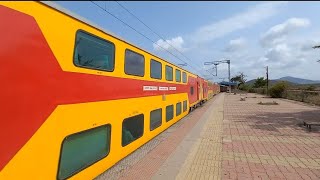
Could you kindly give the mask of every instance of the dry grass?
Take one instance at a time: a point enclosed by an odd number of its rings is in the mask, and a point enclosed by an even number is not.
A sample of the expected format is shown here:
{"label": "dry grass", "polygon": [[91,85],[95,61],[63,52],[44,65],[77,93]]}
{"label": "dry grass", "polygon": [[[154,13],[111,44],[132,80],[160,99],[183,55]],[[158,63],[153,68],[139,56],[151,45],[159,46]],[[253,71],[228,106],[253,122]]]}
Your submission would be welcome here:
{"label": "dry grass", "polygon": [[279,103],[275,102],[276,101],[270,102],[261,102],[261,101],[257,104],[262,105],[279,105]]}
{"label": "dry grass", "polygon": [[317,105],[320,105],[320,93],[312,93],[304,92],[300,91],[302,92],[295,91],[297,92],[288,91],[285,96],[284,98],[285,98],[298,101],[309,103]]}

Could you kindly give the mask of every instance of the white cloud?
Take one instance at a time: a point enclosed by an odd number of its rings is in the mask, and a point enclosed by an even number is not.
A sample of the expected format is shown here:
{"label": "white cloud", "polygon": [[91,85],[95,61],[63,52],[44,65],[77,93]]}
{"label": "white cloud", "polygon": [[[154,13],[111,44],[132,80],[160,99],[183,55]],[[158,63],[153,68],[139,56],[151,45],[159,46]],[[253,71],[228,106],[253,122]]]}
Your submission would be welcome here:
{"label": "white cloud", "polygon": [[294,32],[301,28],[304,28],[310,26],[310,20],[305,18],[289,18],[284,22],[280,24],[276,25],[272,27],[266,32],[261,36],[260,42],[262,46],[265,53],[260,59],[260,65],[268,65],[273,71],[274,78],[279,78],[282,76],[286,76],[290,75],[292,76],[303,77],[302,73],[304,68],[313,69],[313,67],[307,62],[314,61],[315,57],[315,53],[312,49],[312,45],[317,42],[312,35],[307,36],[309,37],[297,35],[292,32]]}
{"label": "white cloud", "polygon": [[[156,42],[167,50],[177,53],[165,42],[168,42],[178,49],[184,51],[189,58],[194,62],[187,62],[197,64],[202,67],[195,73],[201,72],[209,74],[202,69],[208,69],[213,66],[209,66],[203,67],[203,61],[220,60],[226,58],[231,60],[231,74],[241,71],[248,75],[248,79],[252,79],[265,75],[265,66],[269,66],[270,74],[270,78],[279,78],[283,76],[293,76],[305,78],[318,79],[320,70],[318,72],[319,63],[315,62],[320,58],[319,52],[311,47],[320,43],[319,34],[311,33],[302,35],[294,32],[303,28],[310,26],[310,20],[305,18],[290,18],[280,24],[270,27],[266,32],[262,33],[260,40],[253,42],[250,36],[236,38],[229,41],[225,47],[218,44],[215,40],[219,38],[223,38],[228,35],[237,31],[258,25],[261,22],[276,15],[280,10],[284,2],[268,2],[259,4],[250,8],[246,11],[221,20],[220,21],[197,28],[194,32],[184,36],[179,36],[165,40],[161,39]],[[221,81],[220,77],[228,77],[228,68],[227,64],[222,64],[218,66],[218,77],[214,77],[216,81]],[[158,51],[162,49],[153,44],[154,49]],[[260,42],[262,46],[257,46]]]}
{"label": "white cloud", "polygon": [[300,46],[300,49],[302,52],[313,51],[315,50],[311,47],[313,47],[316,45],[319,45],[320,44],[320,40],[317,40],[313,39],[311,40],[304,40],[301,42],[302,41],[298,42],[293,43],[297,46]]}
{"label": "white cloud", "polygon": [[[247,76],[248,74],[248,79],[252,79],[264,75],[265,70],[264,69],[265,66],[269,66],[270,74],[273,75],[269,78],[279,78],[285,76],[290,76],[313,79],[320,79],[314,77],[319,77],[319,71],[315,70],[320,66],[316,62],[316,61],[320,55],[319,51],[312,49],[312,45],[317,44],[320,39],[314,39],[313,34],[308,37],[299,37],[302,39],[296,39],[294,35],[288,37],[289,41],[284,42],[276,44],[271,47],[265,48],[255,48],[247,54],[243,54],[242,58],[231,57],[232,63],[236,66],[232,70],[233,73],[240,71],[244,71]],[[241,53],[242,51],[238,52]]]}
{"label": "white cloud", "polygon": [[[182,37],[180,36],[170,39],[166,40],[160,39],[155,43],[153,44],[153,48],[158,51],[163,51],[164,49],[167,50],[176,50],[176,49],[180,51],[184,51],[187,49],[183,48],[184,41]],[[162,47],[159,47],[160,46]]]}
{"label": "white cloud", "polygon": [[286,21],[280,24],[274,26],[270,28],[267,32],[263,34],[261,39],[261,43],[263,47],[271,46],[276,44],[284,42],[286,39],[287,35],[295,31],[300,28],[306,27],[310,25],[310,23],[309,19],[303,18],[291,18]]}
{"label": "white cloud", "polygon": [[214,40],[214,39],[222,37],[237,30],[247,28],[268,18],[275,15],[278,11],[279,6],[287,2],[268,2],[266,3],[262,3],[255,6],[242,13],[237,14],[233,16],[208,25],[201,27],[191,36],[194,42],[198,43],[207,42]]}
{"label": "white cloud", "polygon": [[[204,43],[211,42],[216,39],[220,38],[233,32],[250,27],[277,14],[282,6],[288,2],[266,2],[262,3],[258,2],[257,5],[250,7],[246,10],[244,12],[238,13],[220,21],[205,25],[196,29],[191,33],[182,37],[183,36],[178,36],[173,38],[163,39],[159,39],[156,43],[152,44],[155,51],[160,52],[164,49],[168,50],[172,53],[176,54],[177,56],[181,57],[179,53],[174,50],[169,44],[170,44],[180,51],[188,53],[187,55],[196,61],[202,61],[211,57],[218,58],[221,52],[217,52],[215,48],[210,48]],[[242,51],[241,53],[237,54],[236,48],[238,50],[246,46],[246,40],[243,38],[239,38],[230,41],[229,46],[222,50],[230,51],[234,50],[236,52],[229,53],[230,57],[232,53],[235,58],[242,58],[247,52]],[[171,59],[175,57],[170,57]],[[161,46],[162,48],[158,47]]]}
{"label": "white cloud", "polygon": [[240,37],[240,38],[235,39],[231,40],[230,41],[226,48],[225,47],[224,51],[229,52],[235,52],[241,50],[242,50],[247,46],[247,42],[245,38]]}
{"label": "white cloud", "polygon": [[307,65],[309,61],[314,61],[316,57],[315,51],[307,51],[303,49],[305,45],[304,42],[300,42],[299,46],[298,44],[297,46],[297,42],[293,43],[289,42],[287,43],[278,44],[271,48],[267,49],[265,55],[261,58],[264,60],[264,64],[272,66],[275,69],[280,72],[291,71],[295,68]]}
{"label": "white cloud", "polygon": [[290,58],[291,54],[292,54],[290,49],[288,48],[287,44],[279,44],[272,48],[268,49],[265,56],[266,60],[270,62],[279,62],[286,61]]}

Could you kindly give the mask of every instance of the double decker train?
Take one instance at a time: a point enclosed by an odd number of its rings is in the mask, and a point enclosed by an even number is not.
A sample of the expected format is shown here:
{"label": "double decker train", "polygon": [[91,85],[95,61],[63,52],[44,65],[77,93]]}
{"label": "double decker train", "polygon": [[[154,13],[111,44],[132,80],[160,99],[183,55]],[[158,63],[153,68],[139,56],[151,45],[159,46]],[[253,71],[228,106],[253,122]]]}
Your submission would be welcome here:
{"label": "double decker train", "polygon": [[0,1],[0,81],[2,85],[0,92],[0,117],[1,121],[0,132],[0,179],[92,179],[106,170],[188,114],[195,108],[219,92],[219,85],[205,80],[197,75],[177,66],[133,45],[53,3],[47,2],[10,2]]}

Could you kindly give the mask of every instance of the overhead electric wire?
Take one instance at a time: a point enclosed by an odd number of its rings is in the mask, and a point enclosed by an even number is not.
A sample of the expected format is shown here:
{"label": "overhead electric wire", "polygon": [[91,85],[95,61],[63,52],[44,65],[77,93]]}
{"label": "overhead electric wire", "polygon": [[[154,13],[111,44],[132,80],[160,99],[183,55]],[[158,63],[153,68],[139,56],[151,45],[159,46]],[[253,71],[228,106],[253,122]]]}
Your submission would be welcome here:
{"label": "overhead electric wire", "polygon": [[[160,39],[164,40],[164,42],[165,42],[175,50],[178,52],[189,61],[191,62],[192,60],[186,56],[179,50],[176,48],[171,44],[165,40],[165,38],[158,33],[154,31],[151,27],[146,24],[139,18],[135,15],[123,5],[117,1],[115,1],[115,2],[130,14],[134,17],[141,23],[146,27],[152,32],[157,35]],[[212,75],[214,74],[210,73],[207,69],[206,71],[208,72]],[[201,68],[199,69],[203,69],[199,66],[197,66]],[[192,68],[191,64],[190,65]]]}
{"label": "overhead electric wire", "polygon": [[[178,59],[183,62],[186,63],[188,63],[181,59],[177,56],[171,52],[167,50],[161,46],[159,45],[150,38],[145,35],[144,34],[140,32],[136,29],[116,16],[102,7],[96,3],[92,1],[89,1],[92,3],[110,15],[127,26],[133,30],[137,33],[139,34],[150,41],[155,44],[160,48],[166,51],[170,54]],[[197,69],[192,66],[191,66],[195,71],[199,71]],[[200,74],[202,74],[201,72]]]}

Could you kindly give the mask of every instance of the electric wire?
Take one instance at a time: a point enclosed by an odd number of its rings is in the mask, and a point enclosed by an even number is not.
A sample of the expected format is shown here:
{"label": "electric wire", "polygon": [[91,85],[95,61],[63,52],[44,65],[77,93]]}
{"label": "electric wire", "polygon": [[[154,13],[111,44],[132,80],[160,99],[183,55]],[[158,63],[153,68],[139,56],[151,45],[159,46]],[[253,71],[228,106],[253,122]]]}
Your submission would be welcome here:
{"label": "electric wire", "polygon": [[[192,60],[186,56],[186,55],[176,48],[171,44],[169,42],[165,41],[165,38],[158,33],[156,32],[149,26],[145,23],[138,17],[127,8],[123,5],[117,1],[115,1],[116,3],[130,14],[134,17],[141,23],[146,27],[152,32],[157,35],[160,39],[164,40],[164,42],[165,42],[175,50],[178,52],[185,58],[189,61],[192,62]],[[207,69],[206,71],[212,75],[214,74],[210,73]],[[198,66],[199,67],[200,67],[201,70],[202,68],[203,67]],[[190,66],[192,67],[191,63]]]}
{"label": "electric wire", "polygon": [[[160,48],[167,52],[176,58],[184,63],[185,63],[189,64],[171,52],[159,45],[150,38],[143,34],[133,27],[116,16],[102,7],[98,4],[92,1],[89,1],[92,3],[102,10],[104,11],[122,23],[131,29],[145,38],[155,44]],[[189,67],[191,67],[196,71],[198,72],[198,70],[192,66]],[[206,71],[208,72],[207,69]],[[209,73],[211,74],[210,71]],[[143,24],[145,24],[144,22]],[[201,72],[200,74],[202,74]]]}

